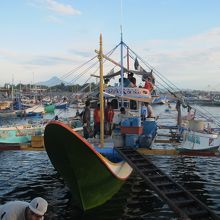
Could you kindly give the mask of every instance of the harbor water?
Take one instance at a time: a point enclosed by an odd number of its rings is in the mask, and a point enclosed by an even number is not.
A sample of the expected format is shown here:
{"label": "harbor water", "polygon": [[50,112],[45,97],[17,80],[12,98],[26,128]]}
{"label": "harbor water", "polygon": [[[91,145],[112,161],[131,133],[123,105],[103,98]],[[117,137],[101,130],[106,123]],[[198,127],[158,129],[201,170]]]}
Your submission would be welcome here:
{"label": "harbor water", "polygon": [[[134,173],[113,198],[105,204],[87,212],[80,211],[74,204],[71,198],[71,194],[64,182],[52,165],[45,151],[0,151],[0,204],[10,201],[18,200],[29,201],[36,196],[40,196],[44,198],[48,201],[49,205],[45,220],[55,219],[63,220],[74,219],[79,220],[84,219],[101,220],[143,219],[178,219],[176,215],[169,209],[168,205],[163,202],[138,175]],[[163,170],[167,174],[171,176],[174,180],[182,185],[196,196],[220,216],[220,157],[200,157],[151,155],[147,157],[157,166]],[[217,107],[207,107],[208,110],[220,120],[220,114]],[[173,113],[164,115],[161,119],[164,123],[171,124],[172,122],[170,119]],[[154,110],[158,113],[164,111],[163,107],[159,106]],[[72,112],[68,112],[64,114],[72,114]],[[164,144],[162,147],[166,147]]]}

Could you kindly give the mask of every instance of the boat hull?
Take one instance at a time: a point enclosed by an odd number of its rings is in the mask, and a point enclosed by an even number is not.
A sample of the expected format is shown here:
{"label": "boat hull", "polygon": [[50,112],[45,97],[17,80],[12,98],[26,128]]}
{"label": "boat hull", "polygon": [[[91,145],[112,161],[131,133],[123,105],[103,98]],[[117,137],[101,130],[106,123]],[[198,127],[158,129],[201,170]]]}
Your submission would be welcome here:
{"label": "boat hull", "polygon": [[[118,167],[118,171],[121,167],[122,163],[127,164],[125,175],[122,177],[118,177],[110,168],[109,170],[109,161],[100,154],[83,138],[63,123],[53,121],[46,126],[44,136],[45,147],[49,157],[53,165],[64,179],[71,190],[73,199],[78,207],[84,210],[91,209],[104,203],[112,197],[119,190],[126,179],[132,171],[131,167],[126,163],[122,161]],[[113,162],[110,166],[114,165]]]}
{"label": "boat hull", "polygon": [[18,144],[27,143],[31,141],[31,137],[43,133],[44,127],[35,127],[25,128],[22,126],[16,126],[18,127],[1,128],[0,131],[0,143],[9,144]]}
{"label": "boat hull", "polygon": [[214,156],[219,154],[220,141],[220,137],[219,134],[213,133],[205,133],[189,131],[190,132],[186,131],[183,136],[183,143],[177,149],[177,150],[179,154],[192,155],[211,156]]}
{"label": "boat hull", "polygon": [[68,107],[68,103],[66,102],[62,103],[56,103],[55,106],[56,109],[67,109]]}
{"label": "boat hull", "polygon": [[53,113],[55,110],[55,105],[53,104],[49,104],[51,105],[45,105],[44,107],[44,111],[47,113]]}

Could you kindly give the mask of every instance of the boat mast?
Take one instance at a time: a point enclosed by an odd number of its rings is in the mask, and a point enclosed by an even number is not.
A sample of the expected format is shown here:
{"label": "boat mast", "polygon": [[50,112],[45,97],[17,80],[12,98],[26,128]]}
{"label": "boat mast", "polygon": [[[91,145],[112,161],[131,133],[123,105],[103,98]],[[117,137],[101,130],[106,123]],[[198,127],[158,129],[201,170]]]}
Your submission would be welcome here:
{"label": "boat mast", "polygon": [[12,76],[12,82],[11,91],[12,105],[12,110],[14,110],[14,104],[13,106],[14,100],[14,73]]}
{"label": "boat mast", "polygon": [[100,46],[98,58],[99,58],[100,66],[100,98],[99,96],[100,100],[100,147],[102,148],[104,145],[104,103],[103,86],[103,57],[102,40],[102,34],[100,34]]}
{"label": "boat mast", "polygon": [[[124,94],[124,89],[123,91],[124,85],[124,76],[123,61],[123,43],[124,45],[123,41],[123,37],[122,24],[123,11],[122,10],[123,9],[122,0],[121,0],[121,27],[120,25],[121,29],[121,96],[125,95]],[[121,107],[124,107],[124,102],[122,97],[121,102]]]}
{"label": "boat mast", "polygon": [[129,73],[129,48],[127,46],[127,69]]}
{"label": "boat mast", "polygon": [[[124,74],[123,71],[124,73],[123,68],[123,37],[122,28],[122,24],[121,26],[121,96],[123,96],[124,91],[123,93],[124,83]],[[122,97],[121,103],[121,107],[124,107],[124,102]]]}

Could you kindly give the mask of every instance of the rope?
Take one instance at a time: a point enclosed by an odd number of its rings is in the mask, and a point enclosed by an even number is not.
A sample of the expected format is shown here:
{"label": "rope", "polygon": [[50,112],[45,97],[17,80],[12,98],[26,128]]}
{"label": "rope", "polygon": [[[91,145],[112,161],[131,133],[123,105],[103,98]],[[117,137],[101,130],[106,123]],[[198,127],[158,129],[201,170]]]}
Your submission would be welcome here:
{"label": "rope", "polygon": [[[123,43],[127,49],[128,48],[136,57],[140,59],[145,66],[151,70],[153,70],[154,74],[167,86],[165,86],[161,83],[157,81],[157,85],[158,84],[165,89],[172,95],[176,98],[180,100],[182,103],[185,102],[187,106],[195,110],[202,116],[207,119],[211,120],[215,122],[217,126],[220,126],[220,122],[212,113],[207,110],[203,108],[202,108],[206,113],[210,115],[211,116],[206,115],[205,113],[201,112],[201,110],[190,105],[185,100],[186,97],[183,95],[181,90],[174,84],[170,81],[163,75],[157,70],[152,66],[144,60],[138,55],[130,48],[123,42]],[[174,93],[178,91],[180,94],[180,96]],[[131,56],[131,54],[128,55],[134,60],[134,57]],[[155,86],[157,87],[156,84]]]}

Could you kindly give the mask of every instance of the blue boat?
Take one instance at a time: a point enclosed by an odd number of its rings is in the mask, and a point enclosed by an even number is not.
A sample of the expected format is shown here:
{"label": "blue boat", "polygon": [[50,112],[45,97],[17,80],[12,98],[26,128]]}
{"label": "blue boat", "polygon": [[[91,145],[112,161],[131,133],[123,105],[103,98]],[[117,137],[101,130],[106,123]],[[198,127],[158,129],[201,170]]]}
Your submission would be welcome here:
{"label": "blue boat", "polygon": [[67,109],[68,107],[68,102],[59,102],[61,103],[56,103],[55,106],[56,109]]}

